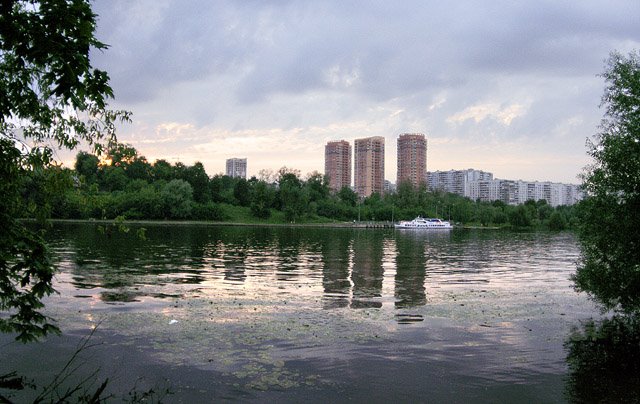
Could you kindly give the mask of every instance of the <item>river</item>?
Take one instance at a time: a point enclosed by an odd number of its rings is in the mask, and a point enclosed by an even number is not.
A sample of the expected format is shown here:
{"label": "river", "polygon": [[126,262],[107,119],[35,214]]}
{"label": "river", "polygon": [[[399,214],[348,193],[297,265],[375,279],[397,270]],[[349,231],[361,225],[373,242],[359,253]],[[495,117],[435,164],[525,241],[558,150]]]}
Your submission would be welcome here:
{"label": "river", "polygon": [[[56,223],[47,236],[60,270],[54,282],[59,293],[46,299],[46,313],[56,320],[63,333],[35,344],[15,344],[4,334],[0,374],[14,369],[42,384],[54,378],[81,340],[93,331],[89,346],[80,353],[72,380],[96,371],[98,380],[109,378],[107,392],[118,398],[136,391],[153,390],[169,402],[248,401],[269,402],[565,402],[573,396],[567,357],[567,340],[591,318],[599,319],[600,313],[585,295],[574,291],[570,280],[580,253],[576,238],[570,233],[464,230],[419,232],[410,230],[273,227],[242,227],[164,224],[146,225],[146,239],[139,238],[135,232],[103,234],[91,223]],[[29,389],[13,397],[18,401],[29,398]]]}

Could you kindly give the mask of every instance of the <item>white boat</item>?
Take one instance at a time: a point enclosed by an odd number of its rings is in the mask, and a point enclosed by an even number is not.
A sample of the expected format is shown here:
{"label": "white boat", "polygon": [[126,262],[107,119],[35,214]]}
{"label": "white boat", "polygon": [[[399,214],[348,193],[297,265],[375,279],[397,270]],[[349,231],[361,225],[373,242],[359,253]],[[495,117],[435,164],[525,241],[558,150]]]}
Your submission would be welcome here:
{"label": "white boat", "polygon": [[411,221],[402,221],[394,225],[397,229],[451,229],[454,227],[447,221],[443,221],[437,218],[423,218],[419,216]]}

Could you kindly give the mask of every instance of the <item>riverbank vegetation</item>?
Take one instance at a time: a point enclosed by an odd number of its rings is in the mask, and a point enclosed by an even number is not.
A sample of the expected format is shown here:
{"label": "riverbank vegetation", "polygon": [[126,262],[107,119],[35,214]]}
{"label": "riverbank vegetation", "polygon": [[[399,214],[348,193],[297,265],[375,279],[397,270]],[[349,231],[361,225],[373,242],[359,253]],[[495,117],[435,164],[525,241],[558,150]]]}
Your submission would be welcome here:
{"label": "riverbank vegetation", "polygon": [[17,339],[25,342],[59,331],[40,310],[43,306],[42,299],[54,292],[52,281],[54,270],[47,247],[39,233],[29,230],[17,219],[26,213],[42,220],[48,218],[49,197],[65,195],[64,181],[69,177],[56,174],[61,171],[55,164],[55,149],[74,150],[81,143],[98,155],[114,140],[116,123],[129,120],[130,112],[113,110],[108,107],[108,101],[113,95],[107,72],[91,67],[90,50],[102,50],[108,47],[95,38],[96,17],[88,1],[64,2],[11,1],[0,4],[0,133],[0,332],[16,333]]}
{"label": "riverbank vegetation", "polygon": [[614,51],[610,56],[603,76],[607,84],[602,99],[605,114],[599,132],[590,142],[589,153],[594,162],[587,169],[584,176],[584,186],[590,197],[583,203],[579,235],[582,246],[582,257],[575,278],[577,288],[590,294],[607,309],[619,310],[627,314],[640,315],[640,222],[640,54],[635,51],[626,56]]}
{"label": "riverbank vegetation", "polygon": [[74,169],[55,167],[45,171],[33,172],[23,191],[26,216],[32,216],[45,206],[52,218],[71,219],[185,220],[197,220],[244,223],[306,223],[407,220],[418,216],[443,218],[466,225],[523,228],[544,228],[560,230],[577,226],[576,208],[571,206],[552,207],[544,201],[531,201],[519,206],[511,206],[498,201],[492,203],[475,201],[453,194],[441,192],[430,192],[423,187],[417,189],[408,183],[399,184],[397,191],[380,196],[376,194],[361,200],[349,187],[332,194],[326,179],[321,173],[313,172],[303,177],[298,170],[283,167],[277,172],[261,171],[259,175],[248,180],[218,174],[210,177],[200,162],[191,166],[159,160],[151,163],[134,148],[124,144],[114,144],[102,160],[90,153],[81,152],[77,155]]}

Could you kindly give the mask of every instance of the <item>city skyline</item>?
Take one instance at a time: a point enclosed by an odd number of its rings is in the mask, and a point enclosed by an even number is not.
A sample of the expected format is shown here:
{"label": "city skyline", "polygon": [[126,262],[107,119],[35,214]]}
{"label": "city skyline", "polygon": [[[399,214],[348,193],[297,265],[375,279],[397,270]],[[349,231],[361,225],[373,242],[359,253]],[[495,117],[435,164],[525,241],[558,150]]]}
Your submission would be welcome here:
{"label": "city skyline", "polygon": [[[429,170],[474,167],[493,172],[497,177],[576,183],[583,168],[590,162],[585,145],[586,138],[596,134],[603,111],[598,108],[605,83],[599,75],[610,52],[640,48],[640,5],[637,1],[533,2],[526,3],[461,1],[450,5],[412,1],[399,3],[291,2],[264,2],[248,4],[236,2],[137,2],[96,0],[94,10],[98,15],[97,38],[110,46],[106,51],[92,53],[93,64],[109,72],[115,96],[112,107],[133,111],[133,123],[119,126],[119,140],[130,144],[151,161],[162,159],[192,164],[199,160],[211,175],[225,172],[225,158],[240,153],[252,161],[247,176],[257,175],[259,170],[293,166],[302,172],[323,171],[323,147],[329,140],[385,136],[388,156],[396,154],[396,133],[427,133],[430,147],[439,153],[429,153]],[[393,180],[397,177],[395,160],[388,158],[385,168],[386,178]],[[69,164],[74,156],[60,155]]]}

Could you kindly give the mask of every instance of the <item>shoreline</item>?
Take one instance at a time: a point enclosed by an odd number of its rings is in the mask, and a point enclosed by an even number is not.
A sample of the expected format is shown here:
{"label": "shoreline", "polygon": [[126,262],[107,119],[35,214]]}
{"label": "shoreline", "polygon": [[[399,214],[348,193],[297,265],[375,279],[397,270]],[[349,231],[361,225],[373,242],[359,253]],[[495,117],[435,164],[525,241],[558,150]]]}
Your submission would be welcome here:
{"label": "shoreline", "polygon": [[[174,225],[219,226],[246,227],[288,227],[311,228],[340,228],[363,229],[394,229],[394,222],[337,222],[315,223],[254,223],[232,222],[224,222],[197,220],[124,220],[123,224],[140,226],[143,225],[149,225],[170,226]],[[47,219],[51,222],[56,223],[84,223],[107,224],[112,224],[116,222],[114,219]],[[457,229],[474,230],[498,230],[509,229],[504,227],[490,226],[459,225],[454,227],[453,230]]]}

